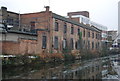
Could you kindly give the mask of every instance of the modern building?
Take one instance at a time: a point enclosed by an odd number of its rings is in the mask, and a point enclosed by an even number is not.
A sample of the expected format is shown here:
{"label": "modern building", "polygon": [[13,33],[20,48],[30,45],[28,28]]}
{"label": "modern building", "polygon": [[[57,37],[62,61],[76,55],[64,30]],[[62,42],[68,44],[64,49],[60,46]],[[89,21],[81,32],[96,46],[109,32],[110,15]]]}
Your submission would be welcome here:
{"label": "modern building", "polygon": [[82,49],[83,50],[87,50],[96,53],[99,51],[100,51],[101,45],[101,30],[98,29],[75,21],[76,20],[71,20],[70,18],[66,18],[57,14],[56,14],[51,11],[49,11],[49,6],[46,6],[46,11],[37,12],[35,13],[31,13],[21,14],[8,11],[7,12],[7,8],[3,7],[1,9],[2,14],[3,14],[1,18],[3,24],[12,25],[13,27],[6,30],[7,31],[2,34],[3,38],[1,43],[4,45],[2,45],[3,53],[6,54],[32,54],[45,55],[45,56],[50,54],[51,56],[51,52],[53,54],[71,54],[80,55]]}
{"label": "modern building", "polygon": [[97,23],[92,21],[90,21],[90,25],[99,29],[103,32],[101,34],[102,40],[102,42],[107,42],[107,27]]}

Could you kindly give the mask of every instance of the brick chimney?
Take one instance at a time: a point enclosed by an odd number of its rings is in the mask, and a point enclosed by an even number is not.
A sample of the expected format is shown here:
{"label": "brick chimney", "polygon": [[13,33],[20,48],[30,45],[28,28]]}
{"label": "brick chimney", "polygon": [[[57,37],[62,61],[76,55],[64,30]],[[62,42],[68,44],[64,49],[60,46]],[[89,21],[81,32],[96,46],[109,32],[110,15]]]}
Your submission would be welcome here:
{"label": "brick chimney", "polygon": [[46,12],[49,12],[50,7],[49,6],[45,6],[46,10]]}

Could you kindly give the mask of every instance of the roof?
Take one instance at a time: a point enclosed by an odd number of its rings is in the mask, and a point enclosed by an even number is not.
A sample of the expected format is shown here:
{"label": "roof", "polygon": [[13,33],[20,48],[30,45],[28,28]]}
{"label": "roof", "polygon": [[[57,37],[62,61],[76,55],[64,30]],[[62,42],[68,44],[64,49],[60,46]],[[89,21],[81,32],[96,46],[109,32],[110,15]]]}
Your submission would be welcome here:
{"label": "roof", "polygon": [[117,32],[117,30],[110,30],[107,32]]}
{"label": "roof", "polygon": [[[16,30],[10,30],[6,31],[2,31],[2,33],[8,33],[6,32],[10,33],[14,33],[21,34],[32,35],[37,36],[37,33],[29,32],[20,31]],[[46,29],[36,29],[36,31],[49,31]]]}
{"label": "roof", "polygon": [[6,12],[14,14],[18,15],[20,14],[15,12],[9,11]]}
{"label": "roof", "polygon": [[66,22],[71,23],[75,25],[79,26],[83,28],[95,31],[99,32],[101,31],[97,29],[90,26],[85,25],[80,23],[66,18],[57,14],[53,13],[52,12],[52,16],[57,19],[62,20]]}
{"label": "roof", "polygon": [[30,35],[37,36],[37,34],[36,33],[26,32],[14,30],[9,30],[7,31],[2,31],[2,33],[8,33],[6,32],[11,33],[21,34]]}

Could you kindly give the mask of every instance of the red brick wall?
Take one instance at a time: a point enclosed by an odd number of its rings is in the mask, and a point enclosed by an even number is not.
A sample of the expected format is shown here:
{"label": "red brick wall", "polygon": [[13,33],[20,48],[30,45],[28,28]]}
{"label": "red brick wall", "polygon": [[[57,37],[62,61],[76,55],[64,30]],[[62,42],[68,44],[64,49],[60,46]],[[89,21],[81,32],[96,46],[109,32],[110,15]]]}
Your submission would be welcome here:
{"label": "red brick wall", "polygon": [[2,42],[2,53],[5,54],[19,54],[19,44],[20,43],[16,42],[7,41],[5,42],[6,41]]}
{"label": "red brick wall", "polygon": [[22,26],[31,28],[31,26],[30,22],[33,21],[35,22],[35,29],[39,29],[37,28],[43,29],[47,29],[49,25],[49,19],[48,19],[50,16],[51,12],[38,12],[36,13],[31,13],[25,14],[21,14],[21,24]]}
{"label": "red brick wall", "polygon": [[20,49],[20,54],[36,54],[36,47],[37,41],[35,40],[20,40],[20,44],[19,51]]}
{"label": "red brick wall", "polygon": [[20,40],[19,42],[15,42],[9,41],[0,42],[0,45],[2,42],[2,53],[5,54],[36,54],[36,41],[34,40]]}
{"label": "red brick wall", "polygon": [[[50,33],[49,33],[45,31],[38,31],[37,34],[38,32],[38,36],[37,40],[38,38],[37,42],[36,53],[39,54],[44,54],[45,53],[46,54],[50,52],[50,47],[51,43],[50,42]],[[47,45],[46,49],[42,49],[42,42],[43,44],[42,40],[42,36],[46,36],[47,38],[47,42],[46,40],[47,44],[46,47]]]}

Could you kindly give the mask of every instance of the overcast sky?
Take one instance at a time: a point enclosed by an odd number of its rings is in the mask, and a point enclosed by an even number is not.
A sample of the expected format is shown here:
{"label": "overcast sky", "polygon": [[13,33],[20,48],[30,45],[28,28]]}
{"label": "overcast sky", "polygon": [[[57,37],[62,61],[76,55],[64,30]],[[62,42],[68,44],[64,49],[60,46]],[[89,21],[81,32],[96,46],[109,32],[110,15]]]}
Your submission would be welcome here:
{"label": "overcast sky", "polygon": [[67,12],[84,11],[89,11],[90,15],[90,19],[93,21],[108,27],[108,30],[117,30],[118,28],[118,1],[120,1],[120,0],[0,0],[0,7],[3,6],[7,7],[8,11],[18,12],[23,13],[28,13],[44,11],[44,6],[49,5],[50,5],[50,10],[60,15],[65,16],[67,15]]}

